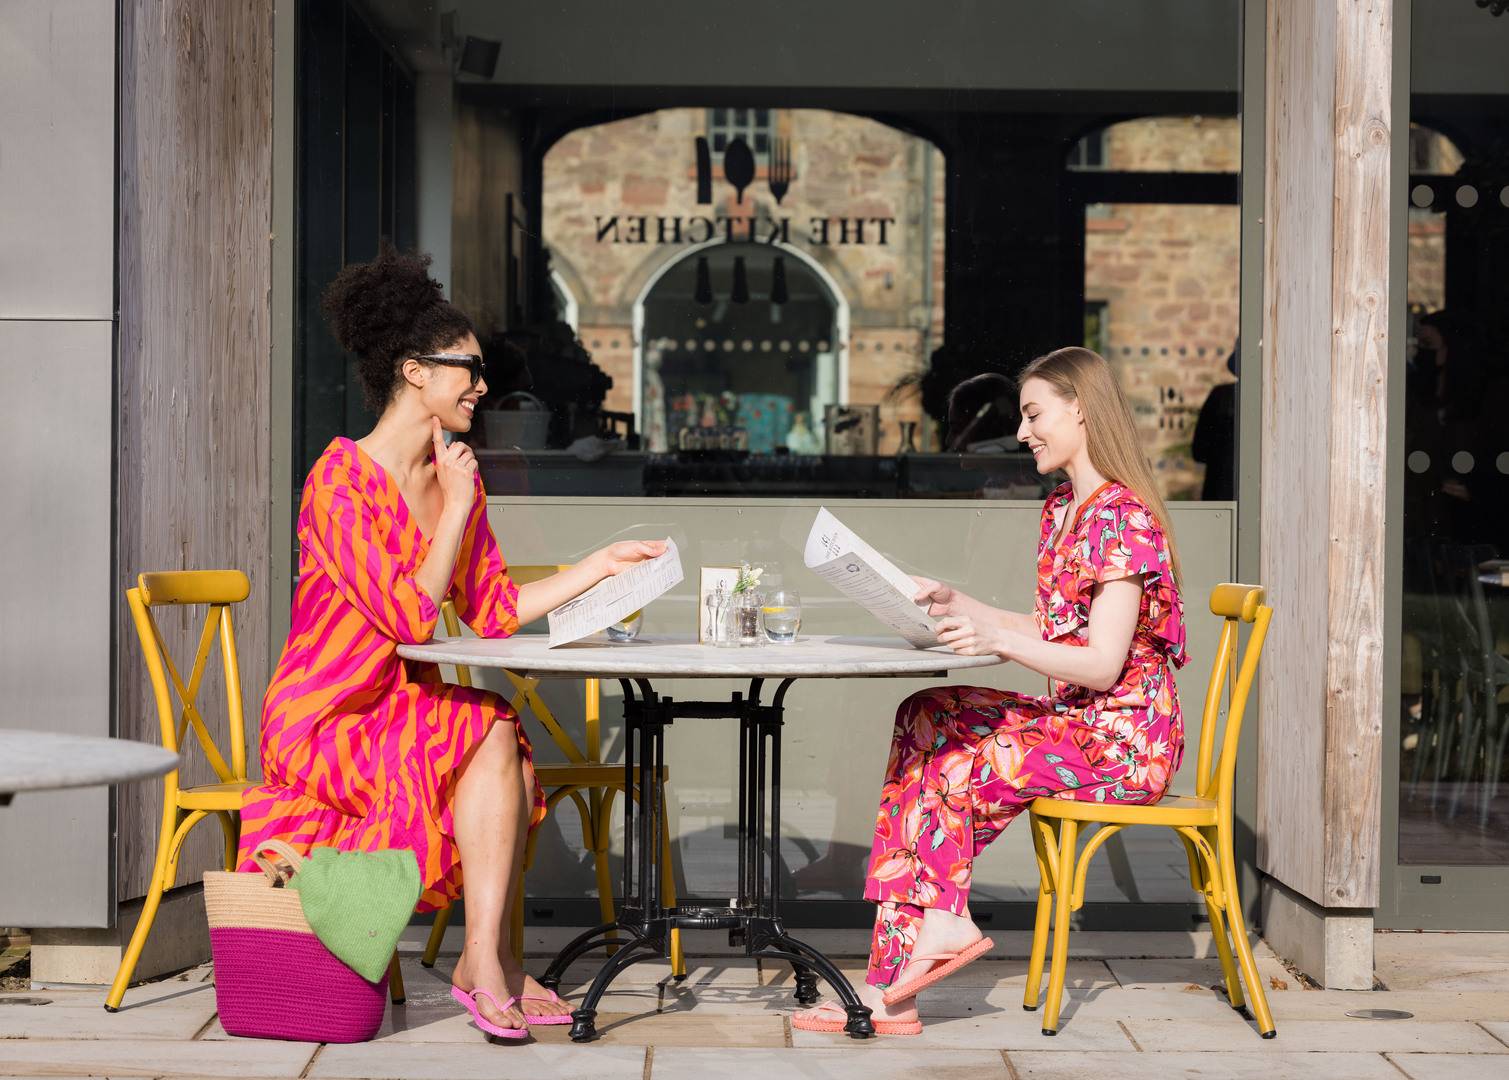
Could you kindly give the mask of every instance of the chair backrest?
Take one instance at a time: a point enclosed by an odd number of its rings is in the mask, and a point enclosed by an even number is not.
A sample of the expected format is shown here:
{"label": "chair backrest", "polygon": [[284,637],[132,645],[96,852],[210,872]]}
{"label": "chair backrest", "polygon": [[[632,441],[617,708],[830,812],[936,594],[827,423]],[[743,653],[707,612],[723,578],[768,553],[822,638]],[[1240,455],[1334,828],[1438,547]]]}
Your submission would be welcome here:
{"label": "chair backrest", "polygon": [[[186,729],[191,728],[212,768],[223,783],[247,779],[245,725],[237,655],[230,608],[248,598],[250,587],[246,574],[236,570],[180,571],[140,574],[137,586],[127,590],[128,603],[147,666],[165,748],[179,753]],[[207,609],[194,660],[187,679],[182,678],[168,651],[154,613],[155,608],[206,605]],[[217,636],[220,642],[226,696],[230,760],[225,758],[197,708],[196,700]]]}
{"label": "chair backrest", "polygon": [[[1202,797],[1216,800],[1223,815],[1232,812],[1235,769],[1242,724],[1273,610],[1263,602],[1266,594],[1261,586],[1227,583],[1215,586],[1210,595],[1210,611],[1224,619],[1202,713],[1196,792]],[[1227,719],[1217,755],[1217,734],[1224,696],[1226,703]],[[1245,649],[1239,648],[1239,629],[1242,622],[1252,626]]]}
{"label": "chair backrest", "polygon": [[[601,736],[600,729],[601,695],[600,681],[595,678],[584,678],[585,747],[579,745],[564,729],[538,693],[538,680],[523,678],[509,671],[504,671],[514,689],[511,705],[520,716],[526,708],[534,715],[560,750],[574,764],[601,762]],[[517,585],[524,585],[539,581],[571,568],[571,564],[526,564],[509,566],[508,574]],[[441,605],[441,615],[448,634],[453,637],[461,636],[461,624],[453,602],[447,598]],[[457,682],[464,686],[474,686],[474,676],[467,665],[455,665]]]}

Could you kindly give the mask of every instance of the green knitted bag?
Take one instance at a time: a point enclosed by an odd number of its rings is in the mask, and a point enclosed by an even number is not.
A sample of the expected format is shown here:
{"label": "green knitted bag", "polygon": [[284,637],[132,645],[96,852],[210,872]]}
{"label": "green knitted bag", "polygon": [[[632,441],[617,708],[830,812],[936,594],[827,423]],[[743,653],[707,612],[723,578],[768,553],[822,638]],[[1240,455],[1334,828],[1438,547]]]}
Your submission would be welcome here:
{"label": "green knitted bag", "polygon": [[331,848],[312,849],[288,884],[299,892],[303,913],[315,935],[334,955],[369,982],[379,982],[387,970],[401,934],[409,922],[422,889],[416,858],[409,849],[372,852],[344,852]]}

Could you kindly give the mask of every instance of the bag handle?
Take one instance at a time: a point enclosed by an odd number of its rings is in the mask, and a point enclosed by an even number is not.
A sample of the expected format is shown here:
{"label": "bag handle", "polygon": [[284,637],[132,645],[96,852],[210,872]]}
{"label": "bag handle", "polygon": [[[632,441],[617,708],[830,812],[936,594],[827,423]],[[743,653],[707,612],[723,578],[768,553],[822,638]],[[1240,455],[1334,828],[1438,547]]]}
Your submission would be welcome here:
{"label": "bag handle", "polygon": [[[259,865],[269,880],[271,887],[281,887],[300,869],[304,860],[294,848],[282,840],[270,839],[260,844],[253,856],[254,861]],[[265,858],[261,853],[265,851],[273,851],[282,862],[287,864],[286,870],[275,861]]]}

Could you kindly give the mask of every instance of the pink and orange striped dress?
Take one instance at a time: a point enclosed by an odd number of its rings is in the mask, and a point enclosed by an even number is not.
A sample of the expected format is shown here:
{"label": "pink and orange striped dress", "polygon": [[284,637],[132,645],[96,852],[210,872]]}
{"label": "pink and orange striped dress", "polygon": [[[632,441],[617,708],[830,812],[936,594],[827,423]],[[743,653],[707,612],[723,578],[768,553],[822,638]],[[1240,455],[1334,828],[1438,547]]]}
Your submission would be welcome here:
{"label": "pink and orange striped dress", "polygon": [[[544,818],[544,796],[534,778],[528,740],[508,702],[493,692],[443,683],[437,666],[407,662],[397,656],[398,645],[430,640],[440,612],[414,580],[429,544],[389,475],[352,440],[338,437],[315,464],[304,487],[297,529],[300,542],[299,580],[287,643],[264,700],[261,733],[262,784],[245,792],[240,841],[241,870],[256,870],[252,855],[266,839],[283,839],[302,852],[319,845],[351,850],[412,849],[424,882],[419,911],[445,906],[459,895],[463,876],[451,818],[456,782],[467,756],[496,721],[513,721],[533,801],[531,828]],[[485,494],[479,477],[450,592],[461,618],[483,637],[506,637],[517,630],[516,588],[487,521]]]}

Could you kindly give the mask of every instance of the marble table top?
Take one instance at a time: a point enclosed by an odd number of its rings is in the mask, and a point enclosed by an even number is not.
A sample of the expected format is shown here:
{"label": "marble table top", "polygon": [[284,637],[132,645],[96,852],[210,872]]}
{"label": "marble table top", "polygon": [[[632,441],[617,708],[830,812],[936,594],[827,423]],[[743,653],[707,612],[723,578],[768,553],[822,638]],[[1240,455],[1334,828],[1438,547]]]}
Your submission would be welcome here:
{"label": "marble table top", "polygon": [[130,740],[72,735],[30,730],[0,729],[0,795],[26,791],[60,789],[112,784],[165,774],[178,766],[178,755],[161,747]]}
{"label": "marble table top", "polygon": [[844,636],[805,636],[792,643],[726,648],[700,644],[691,636],[646,635],[628,643],[589,639],[549,649],[544,635],[530,634],[503,639],[461,638],[399,647],[398,655],[411,660],[506,669],[528,676],[562,676],[716,678],[810,678],[924,676],[959,669],[991,666],[1002,662],[998,656],[961,656],[941,647],[920,651],[899,638]]}

